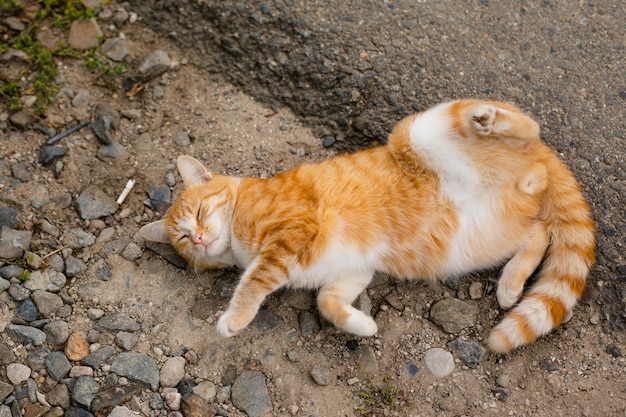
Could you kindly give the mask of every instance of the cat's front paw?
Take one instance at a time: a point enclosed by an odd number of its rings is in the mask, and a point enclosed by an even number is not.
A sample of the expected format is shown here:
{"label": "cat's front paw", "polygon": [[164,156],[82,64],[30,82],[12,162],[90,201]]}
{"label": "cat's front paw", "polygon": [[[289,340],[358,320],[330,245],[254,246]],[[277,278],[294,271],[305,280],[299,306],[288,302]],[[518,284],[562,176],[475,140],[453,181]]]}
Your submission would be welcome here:
{"label": "cat's front paw", "polygon": [[493,130],[496,118],[496,107],[486,104],[480,104],[470,109],[469,114],[469,122],[472,128],[480,135],[489,135]]}
{"label": "cat's front paw", "polygon": [[226,338],[234,336],[240,333],[247,326],[248,322],[242,323],[245,320],[241,320],[234,312],[227,311],[220,317],[217,323],[216,328],[217,333],[222,337]]}
{"label": "cat's front paw", "polygon": [[355,335],[364,337],[373,336],[377,331],[377,326],[373,318],[365,314],[360,311],[354,311],[351,315],[341,328],[345,331]]}

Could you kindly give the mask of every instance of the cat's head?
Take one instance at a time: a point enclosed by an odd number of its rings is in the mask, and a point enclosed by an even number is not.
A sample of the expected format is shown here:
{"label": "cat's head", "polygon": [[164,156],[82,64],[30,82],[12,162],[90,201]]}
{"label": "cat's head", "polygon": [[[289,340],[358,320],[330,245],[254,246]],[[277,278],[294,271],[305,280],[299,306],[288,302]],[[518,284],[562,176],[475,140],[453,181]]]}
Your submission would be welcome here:
{"label": "cat's head", "polygon": [[185,187],[177,201],[173,204],[166,218],[146,225],[140,231],[140,235],[148,240],[169,243],[191,264],[201,267],[209,267],[220,261],[219,257],[225,254],[230,248],[232,215],[236,199],[237,179],[213,174],[194,158],[187,156],[180,156],[176,162]]}

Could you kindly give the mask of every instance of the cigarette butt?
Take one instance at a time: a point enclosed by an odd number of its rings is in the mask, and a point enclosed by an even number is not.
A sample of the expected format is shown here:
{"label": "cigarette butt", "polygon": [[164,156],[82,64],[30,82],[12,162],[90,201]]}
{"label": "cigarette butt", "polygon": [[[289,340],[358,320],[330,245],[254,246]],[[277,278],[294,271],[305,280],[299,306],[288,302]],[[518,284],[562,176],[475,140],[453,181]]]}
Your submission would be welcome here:
{"label": "cigarette butt", "polygon": [[129,179],[124,189],[121,193],[117,200],[117,205],[122,204],[132,189],[135,183],[135,180],[131,179]]}

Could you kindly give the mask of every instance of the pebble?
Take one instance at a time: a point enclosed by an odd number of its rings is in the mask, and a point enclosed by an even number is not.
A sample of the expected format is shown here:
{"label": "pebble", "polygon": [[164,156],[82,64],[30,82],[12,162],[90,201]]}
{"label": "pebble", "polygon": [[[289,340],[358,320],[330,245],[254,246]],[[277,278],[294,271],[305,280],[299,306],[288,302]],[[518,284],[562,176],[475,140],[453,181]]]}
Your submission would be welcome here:
{"label": "pebble", "polygon": [[354,353],[354,357],[359,369],[368,374],[376,374],[379,368],[377,362],[375,353],[372,347],[367,345],[359,345],[356,349]]}
{"label": "pebble", "polygon": [[329,148],[336,143],[336,138],[333,136],[326,136],[323,141],[323,144],[324,148]]}
{"label": "pebble", "polygon": [[6,226],[10,228],[18,224],[17,218],[18,212],[10,207],[4,206],[0,206],[0,227]]}
{"label": "pebble", "polygon": [[91,123],[92,130],[97,138],[102,144],[106,145],[110,144],[112,140],[111,137],[111,122],[109,117],[105,116],[98,119]]}
{"label": "pebble", "polygon": [[50,353],[50,351],[47,347],[43,346],[36,349],[29,354],[26,358],[26,362],[30,368],[37,372],[46,369],[45,360]]}
{"label": "pebble", "polygon": [[47,341],[50,345],[55,346],[59,346],[64,344],[67,340],[69,336],[69,326],[67,322],[61,320],[57,320],[47,324],[42,328],[47,337]]}
{"label": "pebble", "polygon": [[45,145],[47,146],[42,146],[39,150],[38,159],[41,164],[45,166],[50,166],[54,162],[60,158],[68,153],[68,149],[64,147],[56,146],[51,146]]}
{"label": "pebble", "polygon": [[314,365],[312,369],[310,374],[313,379],[318,385],[325,386],[329,385],[332,381],[333,375],[331,371],[319,365]]}
{"label": "pebble", "polygon": [[107,39],[101,47],[101,50],[104,55],[110,59],[117,62],[122,62],[127,55],[128,55],[128,51],[125,40],[118,37]]}
{"label": "pebble", "polygon": [[141,65],[138,70],[138,74],[142,79],[147,80],[154,78],[166,72],[170,67],[171,61],[167,53],[161,50],[155,50],[145,59]]}
{"label": "pebble", "polygon": [[64,232],[61,238],[62,242],[67,246],[73,249],[80,249],[91,246],[95,243],[95,236],[91,233],[79,228],[73,228]]}
{"label": "pebble", "polygon": [[37,346],[43,344],[46,340],[46,336],[44,332],[38,329],[29,326],[17,325],[8,325],[6,329],[7,334],[13,339],[21,343],[30,344]]}
{"label": "pebble", "polygon": [[45,317],[50,317],[56,313],[64,304],[62,299],[59,295],[49,292],[41,290],[37,290],[33,292],[31,296],[38,309],[40,314]]}
{"label": "pebble", "polygon": [[418,373],[420,369],[419,368],[414,362],[410,361],[405,364],[405,368],[408,374],[411,379],[415,377]]}
{"label": "pebble", "polygon": [[269,396],[264,376],[262,372],[258,371],[243,371],[235,380],[232,386],[231,397],[232,403],[238,408],[246,413],[250,417],[257,417],[272,411],[273,406]]}
{"label": "pebble", "polygon": [[104,315],[105,314],[103,310],[96,308],[91,308],[87,310],[87,315],[89,319],[93,320],[97,320],[103,317]]}
{"label": "pebble", "polygon": [[22,301],[30,296],[31,292],[31,291],[23,286],[16,283],[11,283],[8,289],[8,291],[10,296],[16,301]]}
{"label": "pebble", "polygon": [[2,381],[0,381],[0,403],[4,402],[5,399],[12,393],[14,389],[13,385],[7,383]]}
{"label": "pebble", "polygon": [[2,292],[8,289],[11,285],[10,281],[7,280],[3,278],[0,278],[0,292]]}
{"label": "pebble", "polygon": [[124,331],[131,332],[138,331],[140,328],[139,324],[136,321],[126,314],[122,313],[117,313],[102,317],[97,323],[97,327],[104,330],[113,331]]}
{"label": "pebble", "polygon": [[24,131],[30,129],[38,120],[28,112],[24,110],[20,110],[10,115],[9,119],[10,123],[14,126],[20,130]]}
{"label": "pebble", "polygon": [[91,102],[91,96],[88,90],[82,89],[76,93],[72,99],[72,106],[78,108],[85,108],[89,106]]}
{"label": "pebble", "polygon": [[455,367],[453,355],[449,352],[440,348],[433,348],[428,350],[427,350],[424,356],[424,362],[427,369],[437,378],[443,378],[449,375],[453,372]]}
{"label": "pebble", "polygon": [[147,385],[154,391],[158,388],[159,382],[159,371],[155,361],[150,357],[146,355],[134,352],[123,352],[118,355],[111,366],[111,371],[120,376],[124,376],[133,381]]}
{"label": "pebble", "polygon": [[73,49],[85,50],[94,48],[98,46],[99,39],[103,36],[103,34],[95,19],[89,19],[85,20],[76,20],[71,24],[68,43]]}
{"label": "pebble", "polygon": [[262,333],[268,333],[282,326],[284,323],[283,319],[278,316],[269,308],[262,308],[257,314],[249,326],[258,329]]}
{"label": "pebble", "polygon": [[25,257],[30,268],[33,269],[40,269],[41,266],[43,261],[42,257],[35,253],[27,251],[25,254]]}
{"label": "pebble", "polygon": [[121,253],[121,256],[125,259],[130,261],[134,261],[142,257],[143,253],[141,248],[136,244],[136,243],[132,242],[127,245],[126,246]]}
{"label": "pebble", "polygon": [[442,327],[445,332],[453,334],[457,334],[465,328],[475,326],[478,318],[478,308],[475,304],[452,298],[446,298],[435,303],[430,310],[430,320]]}
{"label": "pebble", "polygon": [[139,341],[139,337],[134,333],[121,331],[116,334],[115,342],[118,346],[127,351],[131,350]]}
{"label": "pebble", "polygon": [[71,399],[70,393],[67,385],[63,384],[57,384],[56,386],[46,393],[46,399],[48,403],[54,406],[59,406],[64,409],[68,409],[70,405]]}
{"label": "pebble", "polygon": [[72,367],[68,359],[63,352],[50,352],[45,358],[45,368],[47,372],[51,377],[57,381],[59,381],[66,377],[69,373]]}
{"label": "pebble", "polygon": [[165,213],[169,207],[171,203],[171,191],[169,187],[165,184],[160,184],[158,185],[150,185],[147,190],[147,193],[149,198],[144,204],[158,212]]}
{"label": "pebble", "polygon": [[35,184],[30,191],[30,204],[34,209],[38,210],[50,201],[47,189],[44,185],[39,184]]}
{"label": "pebble", "polygon": [[199,384],[193,388],[193,392],[209,402],[213,402],[217,394],[215,384],[210,381],[204,381]]}
{"label": "pebble", "polygon": [[459,355],[460,359],[470,368],[476,368],[480,362],[486,358],[487,354],[487,350],[481,345],[475,342],[467,341],[458,338],[446,344],[448,347]]}
{"label": "pebble", "polygon": [[31,369],[27,366],[19,363],[12,363],[7,366],[6,370],[7,378],[15,385],[19,385],[29,379],[31,373]]}
{"label": "pebble", "polygon": [[108,415],[108,417],[136,417],[137,415],[135,412],[123,406],[116,406]]}
{"label": "pebble", "polygon": [[97,381],[91,376],[80,376],[77,380],[75,385],[72,391],[71,397],[74,402],[87,408],[89,408],[92,402],[98,393],[99,385]]}
{"label": "pebble", "polygon": [[191,143],[190,137],[188,133],[184,131],[178,131],[176,134],[174,141],[177,146],[184,147],[189,146]]}
{"label": "pebble", "polygon": [[39,290],[53,292],[58,292],[67,284],[67,279],[64,274],[56,271],[50,268],[49,268],[42,271],[40,270],[33,271],[30,275],[29,279],[22,284],[26,289],[33,291]]}
{"label": "pebble", "polygon": [[115,348],[111,346],[105,346],[91,353],[83,359],[82,359],[81,363],[89,366],[95,369],[100,369],[103,364],[110,358],[115,354]]}
{"label": "pebble", "polygon": [[186,362],[185,358],[179,356],[168,358],[161,368],[160,375],[160,383],[162,387],[175,387],[181,382],[184,377],[185,373],[185,366]]}
{"label": "pebble", "polygon": [[101,147],[98,151],[98,158],[102,160],[106,160],[107,158],[116,159],[127,158],[129,155],[128,151],[118,142],[113,140],[108,144]]}
{"label": "pebble", "polygon": [[31,322],[37,319],[39,312],[35,303],[31,298],[26,298],[16,307],[14,312],[16,317],[18,317],[28,322]]}
{"label": "pebble", "polygon": [[31,180],[32,174],[34,168],[27,162],[23,161],[12,165],[11,169],[13,176],[23,182],[27,182]]}
{"label": "pebble", "polygon": [[5,345],[1,343],[0,344],[0,366],[6,365],[14,361],[15,360],[15,356],[13,352]]}
{"label": "pebble", "polygon": [[499,387],[506,388],[509,386],[510,382],[510,376],[504,372],[497,377],[496,383]]}
{"label": "pebble", "polygon": [[482,282],[475,281],[470,284],[469,289],[469,294],[471,299],[473,300],[477,300],[482,298],[484,289],[484,286]]}
{"label": "pebble", "polygon": [[82,192],[76,201],[77,208],[81,218],[88,220],[108,216],[112,214],[117,210],[118,206],[114,198],[103,192],[101,189],[94,185],[90,185]]}
{"label": "pebble", "polygon": [[82,408],[78,407],[72,406],[65,411],[65,417],[94,417],[94,415],[88,411]]}
{"label": "pebble", "polygon": [[[199,396],[194,394],[182,397],[182,401],[181,408],[185,417],[215,417],[215,409],[205,400]],[[252,414],[248,414],[249,417],[252,417]]]}
{"label": "pebble", "polygon": [[168,407],[169,408],[174,411],[176,411],[180,410],[181,398],[182,397],[180,393],[176,392],[167,392],[165,395],[165,402]]}
{"label": "pebble", "polygon": [[302,311],[299,316],[300,327],[303,335],[309,335],[318,332],[320,329],[320,325],[317,320],[314,314],[309,311]]}
{"label": "pebble", "polygon": [[87,270],[87,265],[82,260],[77,258],[73,256],[69,256],[65,262],[65,274],[68,278],[72,278],[77,276],[81,274]]}
{"label": "pebble", "polygon": [[7,279],[16,278],[20,276],[24,270],[25,269],[17,265],[12,264],[8,264],[0,268],[0,277]]}
{"label": "pebble", "polygon": [[80,361],[87,357],[90,353],[89,344],[86,339],[86,333],[79,331],[73,333],[69,336],[64,350],[65,354],[69,360],[74,361]]}
{"label": "pebble", "polygon": [[76,365],[77,366],[72,366],[69,373],[69,377],[72,378],[78,378],[82,376],[93,376],[94,372],[92,368],[88,366],[84,366]]}
{"label": "pebble", "polygon": [[5,226],[3,226],[0,232],[0,258],[7,259],[13,259],[22,257],[27,250],[29,250],[32,237],[32,231],[15,230]]}

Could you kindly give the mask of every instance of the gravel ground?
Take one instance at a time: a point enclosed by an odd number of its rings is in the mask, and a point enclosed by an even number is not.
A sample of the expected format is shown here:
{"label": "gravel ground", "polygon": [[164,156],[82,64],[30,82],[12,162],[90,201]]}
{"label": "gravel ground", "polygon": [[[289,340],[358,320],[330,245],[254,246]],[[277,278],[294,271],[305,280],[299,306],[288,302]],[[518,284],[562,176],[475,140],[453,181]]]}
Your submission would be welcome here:
{"label": "gravel ground", "polygon": [[[94,21],[106,37],[106,56],[126,63],[129,71],[121,77],[92,72],[80,60],[67,57],[57,61],[60,92],[43,119],[34,121],[26,112],[13,114],[0,102],[0,259],[0,378],[0,416],[164,415],[381,416],[622,416],[626,410],[625,330],[624,189],[626,174],[625,157],[624,8],[619,2],[517,2],[513,9],[495,1],[452,2],[286,2],[182,1],[106,3]],[[582,183],[598,226],[599,256],[584,298],[569,322],[536,343],[505,356],[489,355],[481,343],[501,315],[493,292],[498,270],[443,284],[395,282],[380,276],[357,303],[374,315],[381,331],[375,337],[358,339],[338,332],[318,317],[311,292],[283,292],[273,295],[248,331],[227,341],[214,334],[215,316],[226,308],[238,271],[205,272],[187,268],[167,247],[147,245],[136,234],[140,226],[161,216],[181,189],[174,162],[179,154],[195,155],[218,172],[236,175],[270,176],[296,165],[383,142],[390,127],[404,115],[448,99],[463,97],[491,98],[515,102],[540,122],[544,139],[560,153]],[[98,121],[44,149],[53,161],[41,164],[40,149],[49,136],[86,121]],[[120,206],[115,201],[131,177],[137,182]],[[55,38],[73,43],[66,29],[52,27]],[[7,71],[22,68],[24,62],[2,61]],[[94,34],[86,32],[77,38],[83,42]]]}

